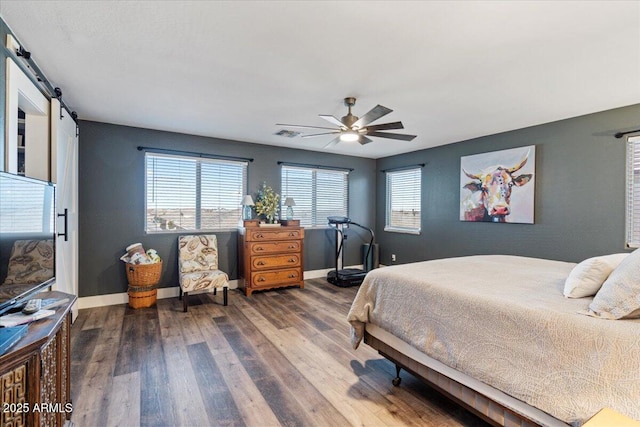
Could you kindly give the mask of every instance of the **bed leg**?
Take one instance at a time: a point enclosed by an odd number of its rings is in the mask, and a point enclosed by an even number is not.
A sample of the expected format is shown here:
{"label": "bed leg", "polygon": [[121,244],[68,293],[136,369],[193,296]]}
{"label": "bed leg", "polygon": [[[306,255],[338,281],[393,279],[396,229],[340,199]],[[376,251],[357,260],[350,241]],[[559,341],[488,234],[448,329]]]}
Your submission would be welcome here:
{"label": "bed leg", "polygon": [[395,366],[396,368],[396,377],[392,380],[392,384],[397,387],[398,386],[400,385],[401,381],[400,373],[401,369],[401,367],[400,366],[396,364]]}

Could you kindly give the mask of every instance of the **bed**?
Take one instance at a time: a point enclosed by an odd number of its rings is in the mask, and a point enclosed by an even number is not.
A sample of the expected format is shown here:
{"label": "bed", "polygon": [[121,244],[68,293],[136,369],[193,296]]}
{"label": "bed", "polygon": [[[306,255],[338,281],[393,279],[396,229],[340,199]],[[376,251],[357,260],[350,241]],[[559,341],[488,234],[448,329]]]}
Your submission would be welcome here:
{"label": "bed", "polygon": [[[500,425],[570,425],[579,426],[605,406],[640,421],[640,319],[607,320],[586,315],[595,297],[567,298],[562,295],[566,279],[577,265],[573,263],[504,255],[485,255],[435,260],[381,268],[370,272],[358,291],[348,315],[352,328],[352,344],[356,349],[363,340],[401,368],[412,372],[492,423]],[[393,382],[398,386],[399,376]]]}

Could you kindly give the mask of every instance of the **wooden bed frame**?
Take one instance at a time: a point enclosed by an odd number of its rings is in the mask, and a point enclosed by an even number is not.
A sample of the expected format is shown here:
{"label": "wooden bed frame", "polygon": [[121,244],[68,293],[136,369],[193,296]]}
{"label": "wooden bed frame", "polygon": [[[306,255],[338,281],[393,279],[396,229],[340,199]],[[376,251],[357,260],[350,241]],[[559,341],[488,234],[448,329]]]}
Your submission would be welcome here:
{"label": "wooden bed frame", "polygon": [[401,368],[412,374],[455,402],[478,416],[493,425],[511,427],[530,427],[534,426],[567,427],[567,424],[538,409],[531,406],[467,375],[455,370],[420,352],[405,342],[376,326],[367,323],[363,342],[376,350],[384,357],[396,365],[396,377],[392,381],[393,385],[399,386],[401,382],[400,374]]}

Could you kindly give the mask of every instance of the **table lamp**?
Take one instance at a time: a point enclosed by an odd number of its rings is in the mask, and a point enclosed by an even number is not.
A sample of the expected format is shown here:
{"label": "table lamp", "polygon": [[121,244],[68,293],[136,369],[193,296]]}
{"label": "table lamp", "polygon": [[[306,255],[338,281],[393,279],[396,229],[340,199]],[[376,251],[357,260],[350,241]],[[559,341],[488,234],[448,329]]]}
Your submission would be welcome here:
{"label": "table lamp", "polygon": [[245,220],[251,220],[252,218],[252,208],[255,204],[253,200],[251,195],[245,195],[243,198],[242,203],[243,207],[242,214],[242,219]]}
{"label": "table lamp", "polygon": [[287,206],[286,213],[286,219],[288,220],[292,220],[293,218],[293,211],[292,207],[296,205],[294,199],[291,197],[287,197],[285,201],[284,205]]}

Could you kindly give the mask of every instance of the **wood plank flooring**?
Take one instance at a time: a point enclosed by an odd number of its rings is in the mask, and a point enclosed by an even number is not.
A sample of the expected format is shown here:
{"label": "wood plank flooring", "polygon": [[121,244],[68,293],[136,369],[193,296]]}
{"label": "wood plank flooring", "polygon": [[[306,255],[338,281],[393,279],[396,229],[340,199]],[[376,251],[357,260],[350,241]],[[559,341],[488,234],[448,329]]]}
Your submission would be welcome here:
{"label": "wood plank flooring", "polygon": [[403,371],[401,387],[391,386],[395,367],[363,343],[358,350],[351,349],[346,315],[358,288],[338,288],[321,279],[306,280],[304,289],[294,288],[255,293],[247,298],[238,290],[229,291],[229,306],[222,306],[222,295],[203,294],[190,296],[189,313],[182,313],[182,303],[176,298],[159,300],[156,307],[135,310],[123,305],[81,310],[72,328],[72,380],[73,422],[78,426],[391,426],[487,426],[484,422]]}

